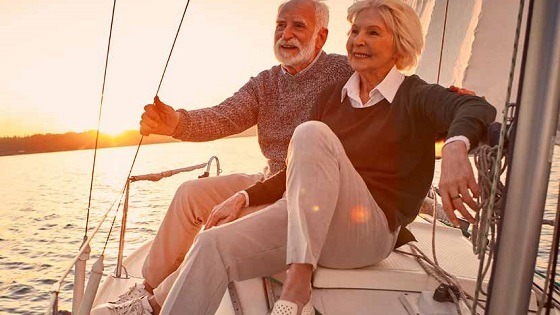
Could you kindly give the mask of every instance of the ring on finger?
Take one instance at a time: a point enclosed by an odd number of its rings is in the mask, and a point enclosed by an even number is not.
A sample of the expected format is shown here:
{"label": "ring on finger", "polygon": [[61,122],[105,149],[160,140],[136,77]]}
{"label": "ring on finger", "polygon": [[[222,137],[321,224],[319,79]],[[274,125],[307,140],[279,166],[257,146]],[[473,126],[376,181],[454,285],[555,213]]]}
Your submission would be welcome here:
{"label": "ring on finger", "polygon": [[460,199],[463,197],[459,194],[458,194],[454,196],[451,196],[451,200]]}

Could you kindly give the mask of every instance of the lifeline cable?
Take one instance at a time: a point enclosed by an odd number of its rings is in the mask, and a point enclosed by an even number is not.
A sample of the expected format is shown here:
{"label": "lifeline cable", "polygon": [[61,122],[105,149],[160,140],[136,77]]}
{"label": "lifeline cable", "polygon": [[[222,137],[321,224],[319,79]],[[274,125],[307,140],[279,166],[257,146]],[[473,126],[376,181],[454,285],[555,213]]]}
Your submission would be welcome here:
{"label": "lifeline cable", "polygon": [[[124,195],[125,190],[126,186],[124,187],[123,187],[120,193],[120,197],[118,200],[118,202],[115,214],[112,221],[107,237],[105,242],[103,248],[101,255],[104,255],[105,251],[107,246],[117,217],[118,209],[120,208],[122,200],[122,198]],[[115,199],[115,200],[111,206],[110,209],[117,203],[117,199]]]}
{"label": "lifeline cable", "polygon": [[101,94],[100,104],[98,118],[98,123],[97,127],[95,145],[91,177],[89,193],[87,213],[85,232],[84,237],[87,237],[89,222],[91,202],[93,186],[95,169],[99,135],[100,125],[101,119],[104,94],[109,56],[112,34],[114,18],[115,14],[116,0],[114,0],[113,5],[110,27],[109,34],[108,45],[107,47],[105,63],[103,79]]}

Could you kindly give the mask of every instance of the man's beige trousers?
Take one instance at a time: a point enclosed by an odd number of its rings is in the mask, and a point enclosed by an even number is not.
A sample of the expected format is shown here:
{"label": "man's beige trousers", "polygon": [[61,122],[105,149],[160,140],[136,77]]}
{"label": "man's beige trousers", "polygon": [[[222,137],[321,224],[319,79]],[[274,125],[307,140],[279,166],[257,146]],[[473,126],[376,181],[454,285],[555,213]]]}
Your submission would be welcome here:
{"label": "man's beige trousers", "polygon": [[[144,278],[150,286],[154,288],[154,294],[158,304],[162,305],[178,275],[178,268],[183,261],[186,254],[214,206],[219,204],[237,192],[245,189],[263,178],[262,174],[254,175],[235,174],[231,175],[205,178],[186,182],[179,187],[174,197],[152,244],[148,255],[145,260],[142,272]],[[248,208],[244,212],[256,210]]]}
{"label": "man's beige trousers", "polygon": [[199,233],[180,268],[180,272],[163,306],[162,314],[214,314],[226,290],[228,283],[278,273],[288,268],[290,263],[305,263],[334,268],[356,268],[375,264],[389,255],[396,241],[397,231],[390,232],[385,216],[376,203],[365,184],[348,159],[339,140],[325,124],[318,122],[307,122],[296,128],[288,153],[287,191],[284,198],[265,208],[228,224]]}

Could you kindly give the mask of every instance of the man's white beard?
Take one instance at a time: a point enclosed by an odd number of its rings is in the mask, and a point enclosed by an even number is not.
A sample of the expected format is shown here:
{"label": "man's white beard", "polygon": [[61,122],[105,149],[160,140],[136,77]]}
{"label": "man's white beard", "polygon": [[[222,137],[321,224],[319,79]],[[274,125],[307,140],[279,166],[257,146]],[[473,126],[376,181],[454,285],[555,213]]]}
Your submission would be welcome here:
{"label": "man's white beard", "polygon": [[[274,52],[277,59],[282,65],[286,66],[295,67],[299,65],[304,63],[311,62],[315,52],[314,49],[314,45],[318,36],[318,32],[315,32],[312,37],[307,46],[301,47],[303,46],[301,42],[295,38],[293,38],[287,41],[281,38],[274,44]],[[297,47],[299,51],[297,55],[293,56],[281,50],[280,45],[288,45]]]}

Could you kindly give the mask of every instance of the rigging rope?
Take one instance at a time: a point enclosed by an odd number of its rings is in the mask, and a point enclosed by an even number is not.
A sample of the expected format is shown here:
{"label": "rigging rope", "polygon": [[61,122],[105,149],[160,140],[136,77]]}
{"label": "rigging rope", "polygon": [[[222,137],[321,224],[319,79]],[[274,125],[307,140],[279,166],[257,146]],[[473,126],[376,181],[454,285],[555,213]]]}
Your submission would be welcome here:
{"label": "rigging rope", "polygon": [[[460,298],[471,311],[472,308],[467,301],[467,297],[457,278],[443,270],[439,265],[436,254],[435,237],[435,226],[437,219],[437,196],[436,189],[432,187],[432,192],[434,199],[433,209],[432,244],[432,248],[433,262],[415,245],[409,244],[413,253],[408,253],[403,251],[397,250],[398,252],[416,257],[418,262],[425,271],[439,282],[454,286],[459,289]],[[445,43],[445,39],[449,6],[449,0],[447,0],[446,3],[443,26],[441,43],[439,56],[437,76],[437,84],[440,84],[441,70],[442,67],[443,51]],[[460,305],[453,292],[449,288],[450,294],[455,304],[458,314],[461,314]]]}
{"label": "rigging rope", "polygon": [[[477,223],[473,227],[472,240],[474,253],[478,255],[480,262],[474,298],[462,290],[459,281],[440,267],[437,260],[435,249],[435,224],[437,216],[435,207],[437,199],[434,203],[432,238],[432,246],[433,262],[415,245],[410,245],[413,254],[398,250],[397,252],[416,257],[419,263],[426,272],[440,282],[459,287],[460,298],[469,308],[472,314],[476,314],[477,306],[484,307],[479,300],[479,293],[487,294],[482,288],[482,282],[489,270],[494,257],[494,249],[497,244],[497,234],[496,225],[500,218],[500,212],[503,208],[505,201],[506,186],[499,179],[507,168],[509,156],[505,156],[503,166],[504,150],[506,139],[510,137],[508,133],[515,116],[517,105],[511,101],[519,44],[525,1],[521,0],[519,9],[507,91],[507,99],[503,114],[503,118],[498,145],[493,147],[487,146],[480,146],[475,153],[475,163],[479,171],[479,183],[481,190],[479,201],[480,212],[477,213]],[[553,261],[549,263],[544,290],[550,291],[547,295],[543,294],[543,298],[539,310],[539,314],[544,304],[548,307],[547,314],[550,310],[553,291],[556,291],[554,278],[558,247],[560,240],[560,228],[556,225],[560,220],[560,194],[558,202],[559,207],[556,220],[543,220],[544,224],[555,223],[555,232],[551,253]],[[437,79],[439,85],[449,1],[447,1],[443,30]],[[460,310],[454,294],[449,292],[455,303],[459,314]],[[472,307],[467,303],[467,299],[473,300]],[[544,303],[544,296],[548,296],[548,303]],[[483,261],[488,258],[488,264]],[[437,198],[437,194],[433,193],[434,197]]]}
{"label": "rigging rope", "polygon": [[[484,145],[477,148],[474,156],[475,162],[478,172],[478,183],[480,188],[480,192],[478,205],[480,210],[476,214],[476,222],[473,226],[473,230],[471,236],[471,240],[473,247],[473,253],[476,254],[479,260],[479,267],[474,300],[478,301],[479,292],[486,296],[488,294],[482,289],[482,284],[490,268],[494,255],[494,251],[496,244],[496,224],[499,218],[499,211],[502,207],[504,202],[505,188],[504,184],[500,180],[500,176],[505,170],[507,166],[507,160],[501,168],[497,181],[492,177],[495,167],[500,167],[501,163],[497,159],[499,146],[492,147]],[[497,200],[491,208],[490,205],[490,200]],[[496,189],[492,190],[494,182],[496,185]],[[488,239],[488,230],[490,230],[490,239]]]}
{"label": "rigging rope", "polygon": [[[480,262],[473,308],[468,304],[472,314],[476,314],[476,307],[480,304],[478,300],[479,292],[486,294],[482,289],[482,282],[489,269],[493,256],[493,249],[496,243],[496,230],[495,225],[499,217],[497,211],[501,209],[503,202],[502,198],[505,193],[505,187],[500,181],[500,176],[506,168],[507,160],[502,167],[501,161],[508,127],[512,123],[513,107],[510,103],[515,72],[521,26],[523,16],[524,0],[521,0],[519,11],[507,91],[507,99],[503,114],[503,119],[498,146],[494,147],[484,146],[477,148],[475,155],[475,163],[479,171],[479,184],[481,188],[481,193],[479,199],[479,207],[481,211],[477,213],[477,223],[473,228],[472,238],[473,250],[478,256]],[[449,5],[449,0],[447,0],[446,4],[437,76],[437,83],[440,84],[442,62]],[[440,270],[435,253],[435,224],[432,239],[432,248],[434,263],[430,262],[431,267],[438,271]],[[487,249],[490,249],[488,264],[484,263]],[[434,206],[434,223],[436,219],[436,211]],[[488,241],[488,230],[492,232]],[[435,278],[441,282],[441,277]],[[434,192],[434,197],[438,196]],[[460,294],[464,294],[462,289]]]}
{"label": "rigging rope", "polygon": [[[181,29],[182,24],[186,15],[187,10],[190,2],[190,0],[187,0],[179,25],[176,32],[174,40],[167,59],[166,64],[163,70],[162,74],[156,93],[156,98],[159,92],[165,76],[167,68],[174,50],[175,45]],[[112,232],[121,203],[123,194],[126,188],[123,188],[120,194],[121,195],[117,209],[116,209],[114,217],[110,228],[107,237],[103,250],[103,253],[105,250]],[[130,177],[136,161],[144,136],[141,136],[140,140],[137,146],[135,154],[127,177],[125,183],[124,187],[126,187],[126,183]]]}
{"label": "rigging rope", "polygon": [[[503,166],[498,160],[499,146],[494,146],[482,145],[477,148],[475,152],[474,159],[475,165],[478,171],[478,181],[480,189],[480,195],[478,205],[480,210],[476,215],[476,222],[473,227],[472,238],[473,252],[477,255],[479,259],[484,260],[486,249],[488,245],[488,241],[486,231],[491,230],[491,236],[493,240],[496,233],[495,226],[499,217],[497,211],[491,211],[502,209],[504,201],[505,189],[505,185],[500,181],[500,177],[507,167],[507,158]],[[499,172],[497,182],[493,176],[496,167],[501,167]],[[490,207],[491,200],[495,200],[492,208]],[[496,188],[492,189],[495,182]]]}
{"label": "rigging rope", "polygon": [[442,35],[442,39],[440,49],[439,62],[438,67],[437,80],[436,84],[440,84],[440,78],[442,63],[443,50],[445,41],[446,28],[447,22],[449,4],[449,0],[447,0],[446,5],[443,28]]}
{"label": "rigging rope", "polygon": [[191,0],[187,0],[186,5],[179,24],[173,43],[165,66],[155,95],[157,96],[159,93],[165,74],[172,55],[177,39],[181,29],[182,24],[188,8],[190,1]]}
{"label": "rigging rope", "polygon": [[[174,40],[167,59],[158,87],[156,91],[155,96],[157,97],[164,79],[168,65],[169,63],[174,50],[175,45],[180,32],[181,28],[183,22],[190,2],[190,0],[187,0],[186,5],[184,10],[177,30],[175,36]],[[134,158],[131,165],[127,179],[130,177],[132,170],[135,164],[138,153],[143,140],[144,136],[142,136],[138,144]]]}
{"label": "rigging rope", "polygon": [[113,3],[112,13],[109,34],[109,36],[106,54],[103,79],[98,117],[98,121],[96,135],[94,153],[90,184],[88,202],[86,223],[84,235],[84,238],[87,238],[89,223],[92,194],[94,178],[97,152],[98,146],[99,134],[103,103],[104,98],[104,94],[108,64],[112,34],[115,12],[116,0],[114,0]]}
{"label": "rigging rope", "polygon": [[[503,198],[506,192],[506,187],[501,184],[500,177],[507,166],[507,158],[503,165],[501,165],[507,134],[509,127],[512,123],[516,105],[511,102],[513,85],[518,53],[525,0],[520,0],[512,57],[507,90],[507,98],[503,113],[503,117],[500,132],[499,142],[496,149],[481,148],[477,151],[475,159],[481,163],[481,168],[479,168],[479,181],[488,179],[486,175],[490,169],[488,167],[493,168],[492,182],[487,202],[481,197],[479,198],[481,213],[476,227],[477,231],[473,235],[473,244],[475,251],[479,256],[480,261],[475,294],[475,303],[472,314],[476,314],[476,308],[479,296],[479,292],[485,294],[482,289],[483,276],[488,272],[494,253],[494,248],[499,241],[496,236],[497,232],[495,227],[500,217],[500,213],[503,209]],[[489,250],[488,265],[484,264],[487,248]],[[491,238],[489,246],[487,246],[489,230],[491,230]],[[488,165],[482,162],[486,160],[488,157],[492,165]],[[495,159],[492,155],[488,150],[495,150]]]}
{"label": "rigging rope", "polygon": [[[439,264],[437,260],[435,248],[437,213],[437,195],[435,187],[432,187],[432,192],[434,199],[432,211],[432,250],[433,260],[430,260],[426,254],[417,246],[413,244],[407,244],[410,246],[412,253],[407,252],[397,249],[396,252],[416,258],[419,264],[427,274],[431,276],[439,282],[448,285],[449,294],[455,305],[458,314],[462,314],[460,305],[458,300],[462,301],[472,313],[474,308],[467,300],[473,300],[473,304],[483,307],[481,303],[476,300],[462,288],[459,280],[453,275],[442,268]],[[456,297],[451,287],[456,287],[459,295],[459,300]]]}

